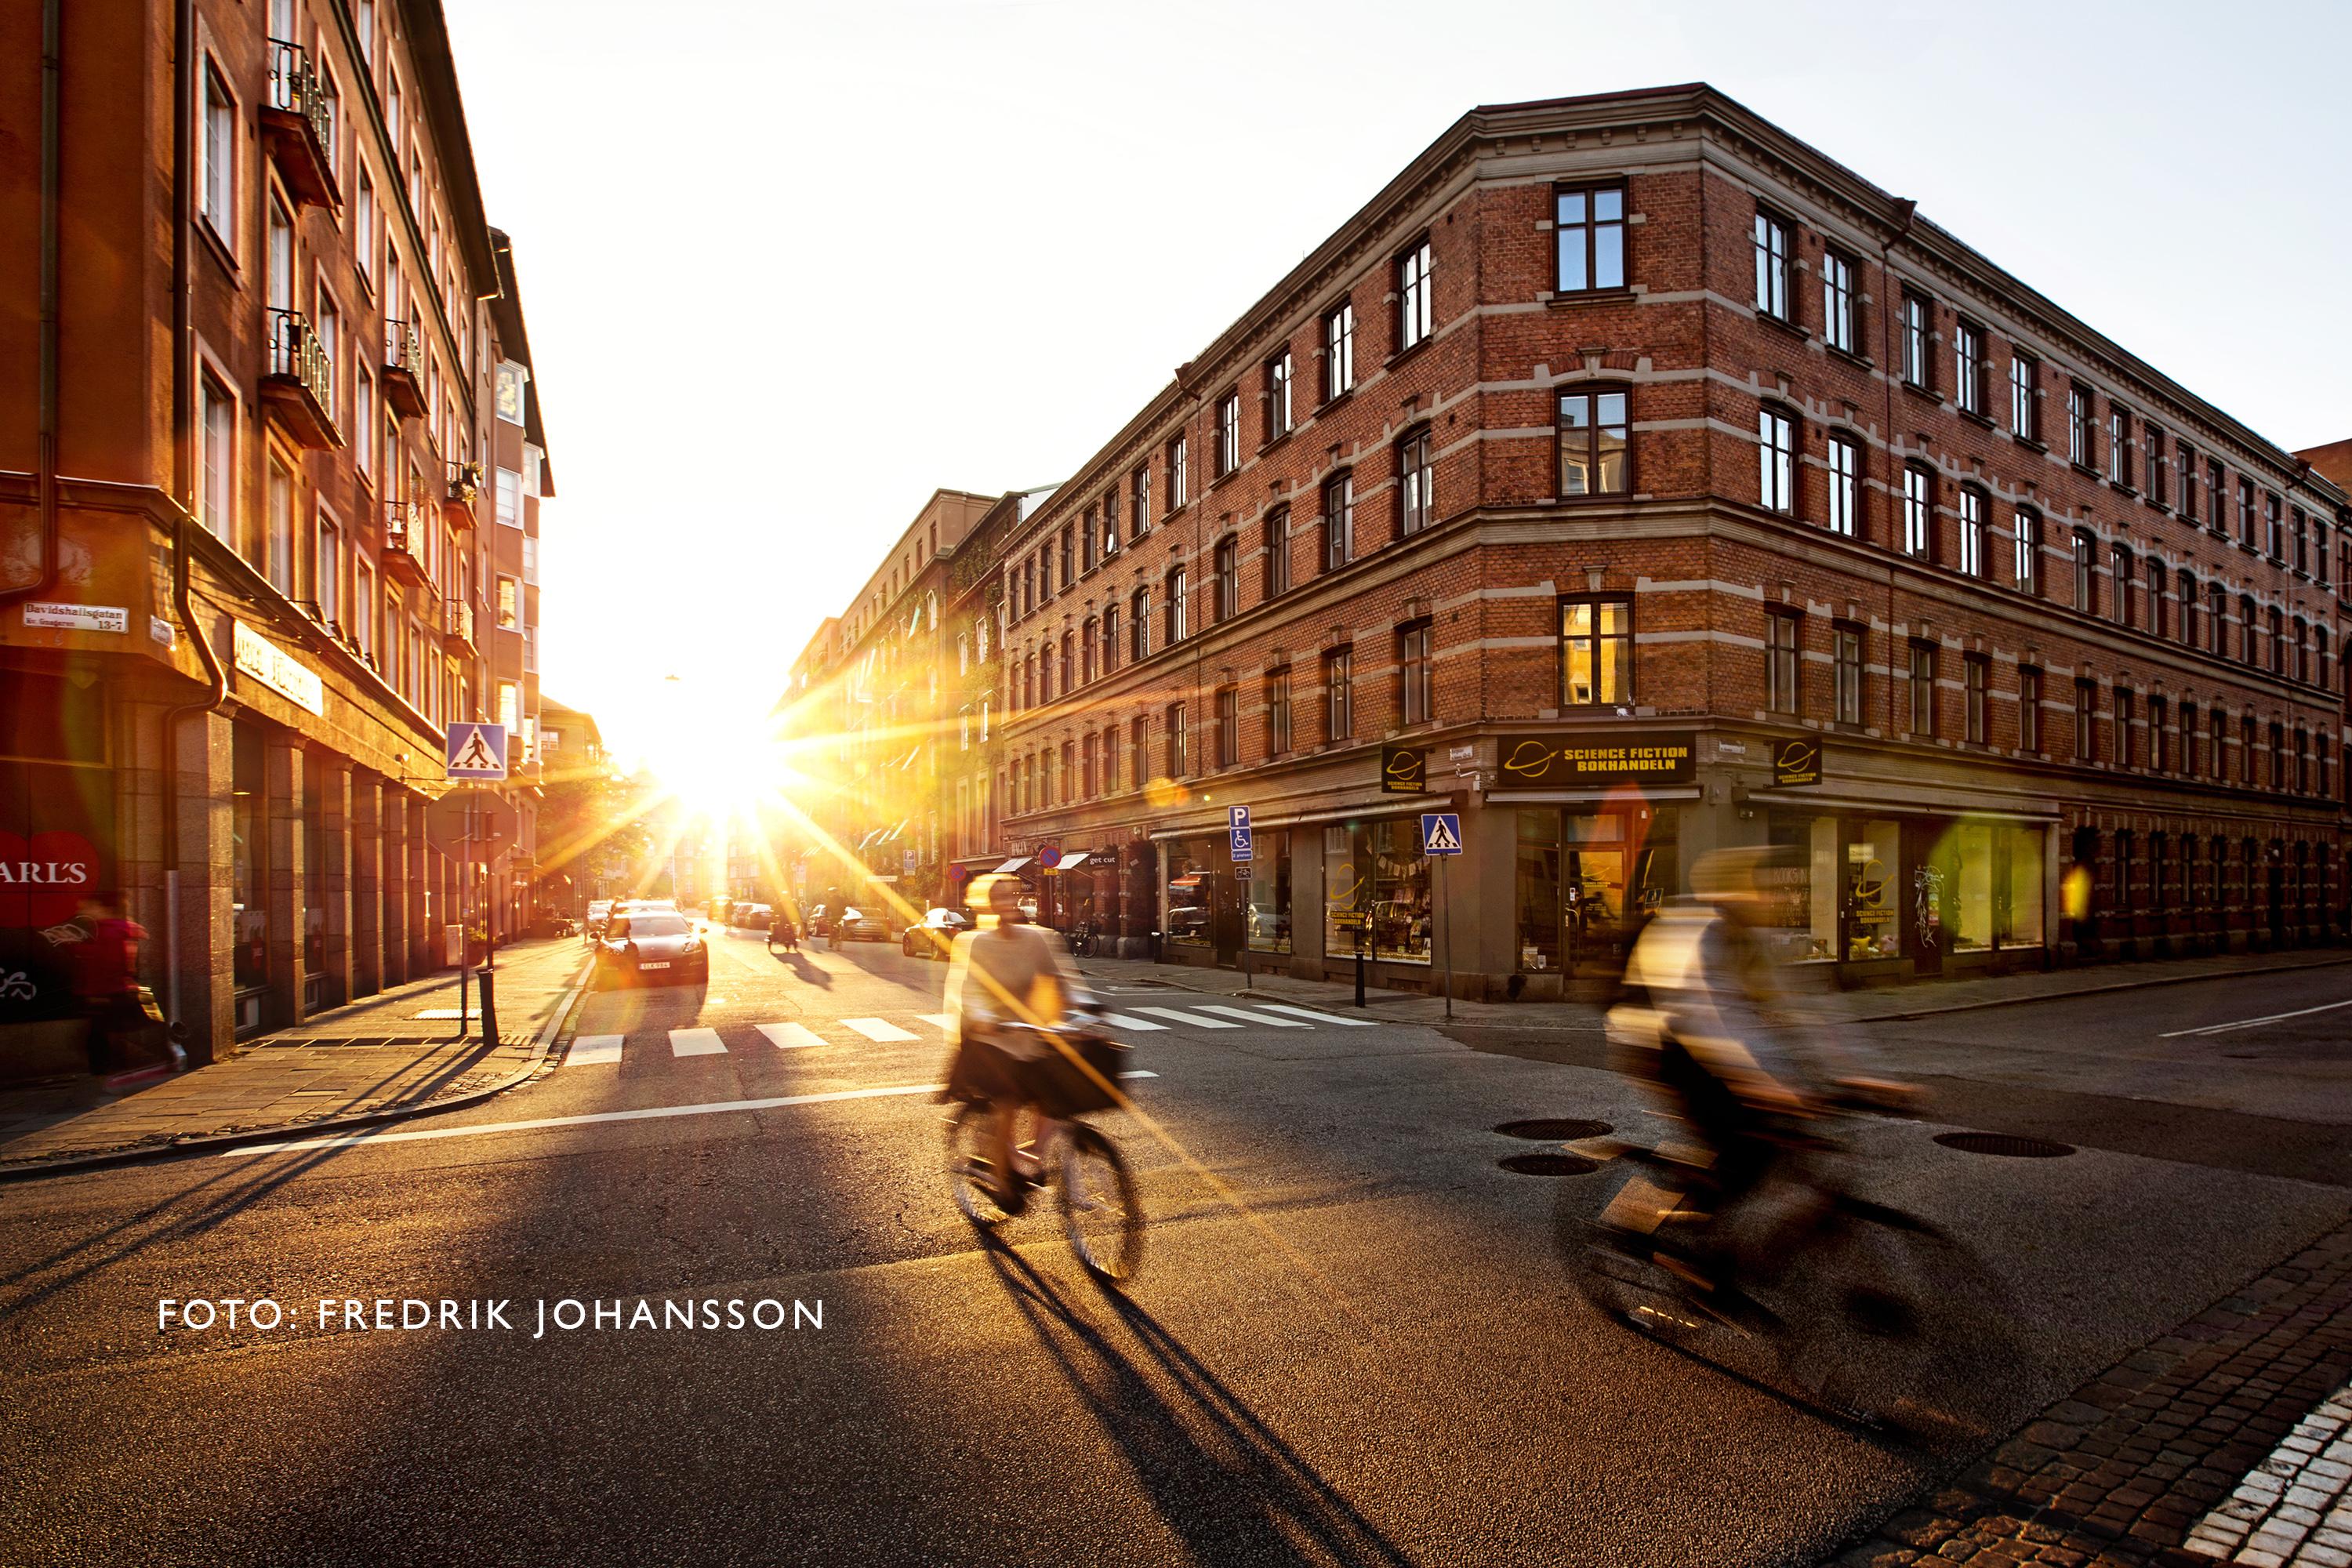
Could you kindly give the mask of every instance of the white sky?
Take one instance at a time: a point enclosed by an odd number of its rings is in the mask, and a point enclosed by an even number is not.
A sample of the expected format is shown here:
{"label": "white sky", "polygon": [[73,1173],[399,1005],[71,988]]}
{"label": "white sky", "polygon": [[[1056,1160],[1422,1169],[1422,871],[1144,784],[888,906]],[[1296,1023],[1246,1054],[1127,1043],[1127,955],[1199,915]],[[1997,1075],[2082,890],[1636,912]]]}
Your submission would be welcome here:
{"label": "white sky", "polygon": [[2126,346],[2289,448],[2352,435],[2347,98],[2335,71],[2352,55],[2352,5],[1982,0],[1964,5],[1354,0],[870,0],[824,6],[780,0],[446,0],[489,219],[513,235],[559,495],[544,510],[542,679],[550,694],[593,711],[622,752],[662,750],[686,727],[753,723],[820,618],[840,608],[934,487],[995,492],[1063,479],[1216,334],[1462,113],[1476,104],[1705,79],[1889,190]]}

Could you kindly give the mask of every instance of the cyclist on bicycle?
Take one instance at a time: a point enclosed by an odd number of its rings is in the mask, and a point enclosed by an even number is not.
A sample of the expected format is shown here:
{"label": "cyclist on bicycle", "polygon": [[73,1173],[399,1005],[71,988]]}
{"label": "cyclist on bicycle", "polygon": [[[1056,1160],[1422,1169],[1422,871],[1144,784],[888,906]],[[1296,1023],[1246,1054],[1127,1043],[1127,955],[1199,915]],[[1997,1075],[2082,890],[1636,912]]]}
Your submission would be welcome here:
{"label": "cyclist on bicycle", "polygon": [[[1071,1013],[1095,1011],[1096,1005],[1058,932],[1027,923],[1020,905],[1023,884],[1007,874],[976,879],[966,895],[980,929],[957,935],[952,943],[943,1005],[958,1047],[947,1089],[948,1097],[994,1103],[992,1163],[1007,1209],[1015,1210],[1040,1177],[1054,1122],[1041,1109],[1034,1076],[1054,1045],[1034,1031],[1060,1026]],[[1020,1152],[1014,1127],[1025,1107],[1035,1127],[1032,1153]]]}

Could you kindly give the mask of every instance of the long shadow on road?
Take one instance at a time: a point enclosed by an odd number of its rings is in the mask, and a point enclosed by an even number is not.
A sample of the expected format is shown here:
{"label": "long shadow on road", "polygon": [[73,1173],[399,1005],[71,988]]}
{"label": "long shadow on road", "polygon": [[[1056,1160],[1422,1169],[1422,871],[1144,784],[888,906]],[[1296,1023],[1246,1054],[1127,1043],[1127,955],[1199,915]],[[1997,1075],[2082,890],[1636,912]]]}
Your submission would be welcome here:
{"label": "long shadow on road", "polygon": [[1156,1319],[1132,1301],[1114,1294],[1110,1301],[1150,1362],[1187,1404],[1182,1409],[1163,1395],[1144,1365],[1115,1345],[1016,1251],[991,1244],[984,1255],[1038,1342],[1128,1460],[1139,1485],[1162,1522],[1183,1538],[1195,1561],[1218,1563],[1405,1564],[1412,1562]]}

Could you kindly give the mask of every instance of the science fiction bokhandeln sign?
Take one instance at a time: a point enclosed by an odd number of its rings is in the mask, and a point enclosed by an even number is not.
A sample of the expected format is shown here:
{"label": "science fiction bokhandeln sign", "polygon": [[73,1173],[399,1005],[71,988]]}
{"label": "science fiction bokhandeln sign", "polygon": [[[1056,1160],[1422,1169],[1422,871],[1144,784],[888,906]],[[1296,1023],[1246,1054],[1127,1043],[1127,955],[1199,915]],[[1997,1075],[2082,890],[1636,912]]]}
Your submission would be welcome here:
{"label": "science fiction bokhandeln sign", "polygon": [[1508,737],[1500,743],[1499,787],[1539,786],[1590,786],[1624,784],[1670,785],[1689,784],[1695,780],[1695,736],[1689,732],[1601,732]]}

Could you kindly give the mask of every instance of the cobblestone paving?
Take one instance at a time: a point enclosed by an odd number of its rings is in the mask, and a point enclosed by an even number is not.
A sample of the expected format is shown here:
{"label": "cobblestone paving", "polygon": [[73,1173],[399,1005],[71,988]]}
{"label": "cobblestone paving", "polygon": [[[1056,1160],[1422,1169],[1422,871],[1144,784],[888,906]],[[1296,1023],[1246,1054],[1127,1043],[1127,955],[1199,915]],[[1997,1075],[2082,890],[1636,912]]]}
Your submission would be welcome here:
{"label": "cobblestone paving", "polygon": [[[1932,1563],[2160,1565],[2164,1568],[2213,1568],[2221,1538],[2202,1531],[2216,1517],[2247,1524],[2245,1543],[2226,1559],[2275,1568],[2287,1563],[2352,1568],[2352,1555],[2326,1538],[2345,1519],[2344,1386],[2352,1374],[2352,1226],[2338,1230],[2093,1378],[1949,1485],[1892,1517],[1868,1539],[1831,1559],[1841,1568]],[[2301,1528],[2285,1551],[2255,1543],[2289,1539],[2273,1521]],[[2279,1450],[2295,1456],[2281,1471],[2268,1468]],[[2311,1503],[2325,1495],[2336,1513]],[[2254,1510],[2254,1498],[2281,1500]]]}
{"label": "cobblestone paving", "polygon": [[2280,1568],[2281,1563],[2324,1568],[2344,1568],[2352,1563],[2352,1500],[2347,1498],[2347,1479],[2352,1479],[2352,1437],[2346,1431],[2352,1419],[2352,1387],[2347,1386],[2305,1417],[2241,1484],[2231,1497],[2192,1529],[2187,1544],[2191,1552],[2256,1568]]}

